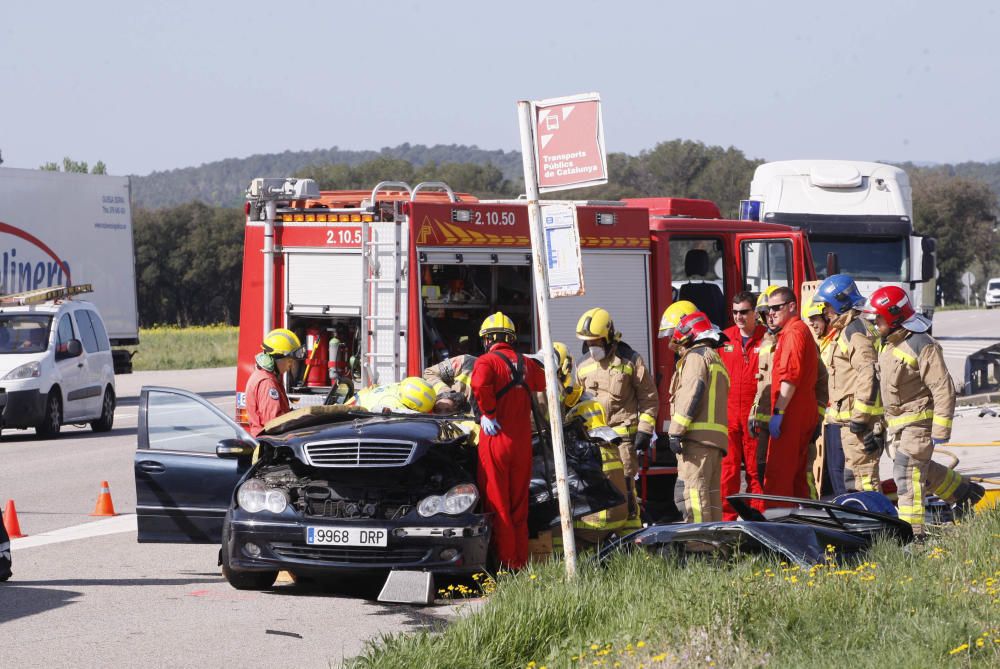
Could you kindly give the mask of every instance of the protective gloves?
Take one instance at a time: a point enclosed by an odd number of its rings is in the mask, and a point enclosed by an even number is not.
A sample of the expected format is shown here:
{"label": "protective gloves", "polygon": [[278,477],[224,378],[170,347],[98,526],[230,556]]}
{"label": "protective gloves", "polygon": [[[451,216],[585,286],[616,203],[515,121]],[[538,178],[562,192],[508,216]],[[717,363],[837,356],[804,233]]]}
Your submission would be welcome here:
{"label": "protective gloves", "polygon": [[869,427],[866,423],[855,421],[850,421],[849,426],[850,432],[856,435],[860,436],[864,434],[869,431]]}
{"label": "protective gloves", "polygon": [[683,450],[683,445],[680,436],[670,435],[669,438],[669,447],[672,452],[676,455],[680,455]]}
{"label": "protective gloves", "polygon": [[880,452],[884,448],[885,442],[884,435],[878,434],[874,432],[867,432],[862,438],[864,454],[873,455]]}
{"label": "protective gloves", "polygon": [[932,438],[932,442],[935,447],[946,443],[947,441],[946,439],[942,438]]}
{"label": "protective gloves", "polygon": [[771,436],[776,439],[780,439],[781,433],[781,427],[783,419],[783,413],[773,413],[768,424],[768,429]]}
{"label": "protective gloves", "polygon": [[647,451],[650,445],[652,435],[644,432],[637,432],[634,440],[634,444],[637,454],[641,455]]}
{"label": "protective gloves", "polygon": [[500,431],[500,424],[495,420],[483,415],[480,420],[480,425],[485,433],[490,436],[496,436]]}

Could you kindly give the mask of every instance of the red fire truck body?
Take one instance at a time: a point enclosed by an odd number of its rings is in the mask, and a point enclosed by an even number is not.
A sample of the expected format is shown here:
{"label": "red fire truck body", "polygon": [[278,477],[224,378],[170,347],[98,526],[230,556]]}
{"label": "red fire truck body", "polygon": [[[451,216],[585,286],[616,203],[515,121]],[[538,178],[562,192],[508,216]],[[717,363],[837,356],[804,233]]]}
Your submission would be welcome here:
{"label": "red fire truck body", "polygon": [[[527,207],[524,201],[481,201],[467,194],[455,194],[443,184],[379,184],[372,192],[320,192],[310,180],[256,179],[248,192],[237,384],[237,418],[245,421],[245,389],[264,332],[282,326],[295,331],[308,347],[307,368],[286,381],[290,396],[299,406],[322,402],[338,381],[351,380],[356,386],[397,381],[454,354],[478,352],[481,320],[499,309],[515,320],[519,348],[526,353],[540,348],[533,294]],[[757,291],[773,283],[797,287],[814,278],[812,261],[804,234],[786,226],[758,222],[723,220],[712,202],[670,198],[646,198],[621,202],[574,202],[580,235],[585,295],[550,300],[551,337],[578,351],[574,325],[585,310],[599,305],[609,310],[624,339],[656,369],[661,399],[661,426],[669,421],[667,392],[674,357],[656,334],[660,314],[675,299],[691,299],[721,327],[731,325],[730,298],[741,289]],[[431,185],[445,192],[427,191]]]}

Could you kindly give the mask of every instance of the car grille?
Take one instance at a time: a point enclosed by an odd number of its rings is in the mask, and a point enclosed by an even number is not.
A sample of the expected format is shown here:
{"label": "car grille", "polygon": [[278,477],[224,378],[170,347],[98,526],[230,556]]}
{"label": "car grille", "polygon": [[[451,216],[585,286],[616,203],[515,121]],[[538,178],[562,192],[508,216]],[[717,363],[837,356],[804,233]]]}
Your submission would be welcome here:
{"label": "car grille", "polygon": [[413,442],[393,441],[353,441],[321,442],[311,443],[304,446],[307,464],[318,467],[397,467],[409,464],[416,446]]}
{"label": "car grille", "polygon": [[427,557],[428,549],[414,548],[392,549],[378,549],[355,547],[314,546],[301,543],[272,543],[271,547],[274,553],[283,558],[308,561],[380,565],[396,563],[415,563],[423,561]]}

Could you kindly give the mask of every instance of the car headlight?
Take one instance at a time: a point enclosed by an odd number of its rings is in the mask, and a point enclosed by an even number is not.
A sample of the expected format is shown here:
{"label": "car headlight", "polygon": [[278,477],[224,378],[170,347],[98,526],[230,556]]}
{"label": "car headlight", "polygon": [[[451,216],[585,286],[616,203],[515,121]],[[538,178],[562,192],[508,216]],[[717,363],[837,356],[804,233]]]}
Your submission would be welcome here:
{"label": "car headlight", "polygon": [[257,479],[251,479],[243,484],[240,488],[237,494],[237,501],[240,507],[246,511],[252,513],[256,513],[262,511],[266,507],[267,499],[267,492],[263,483]]}
{"label": "car headlight", "polygon": [[40,362],[34,361],[22,365],[12,370],[3,377],[3,380],[18,380],[30,378],[35,378],[40,376]]}
{"label": "car headlight", "polygon": [[280,490],[271,490],[267,492],[265,504],[266,508],[269,512],[277,514],[283,512],[286,508],[288,503],[288,499],[285,493]]}
{"label": "car headlight", "polygon": [[441,513],[452,515],[458,515],[464,513],[473,508],[478,500],[478,491],[475,485],[469,484],[460,484],[451,489],[443,496],[435,495],[425,498],[418,504],[417,513],[423,517],[429,517]]}

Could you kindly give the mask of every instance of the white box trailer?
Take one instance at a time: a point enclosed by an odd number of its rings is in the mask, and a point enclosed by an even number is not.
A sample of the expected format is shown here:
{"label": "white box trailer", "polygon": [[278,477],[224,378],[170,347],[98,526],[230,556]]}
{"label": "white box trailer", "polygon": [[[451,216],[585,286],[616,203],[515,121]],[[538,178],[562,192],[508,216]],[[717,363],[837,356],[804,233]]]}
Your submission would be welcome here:
{"label": "white box trailer", "polygon": [[[129,178],[109,176],[9,168],[0,168],[0,295],[68,284],[92,284],[94,290],[87,297],[101,312],[112,346],[137,345],[139,340],[132,216]],[[119,350],[115,352],[115,373],[132,371],[128,351]]]}

